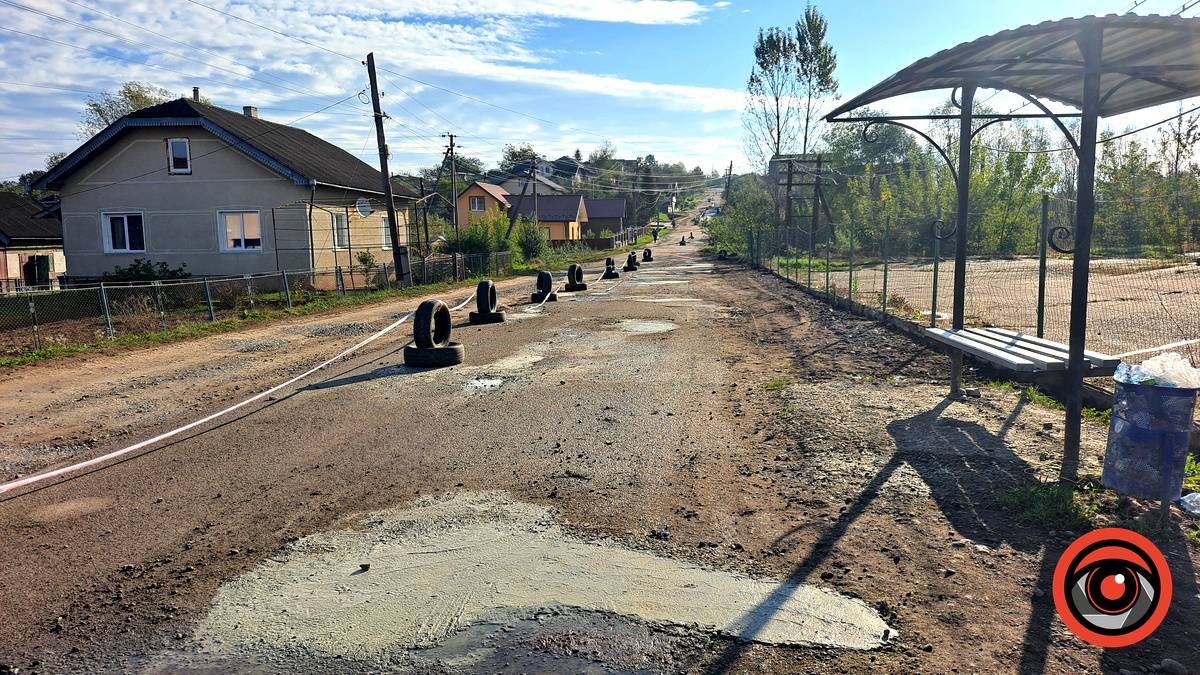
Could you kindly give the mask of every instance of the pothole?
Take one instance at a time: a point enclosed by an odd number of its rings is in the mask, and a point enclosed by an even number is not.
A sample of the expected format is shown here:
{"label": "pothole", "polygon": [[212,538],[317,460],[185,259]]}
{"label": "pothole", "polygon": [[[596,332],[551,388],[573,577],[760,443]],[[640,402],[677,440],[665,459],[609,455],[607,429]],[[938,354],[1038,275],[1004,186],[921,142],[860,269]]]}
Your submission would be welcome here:
{"label": "pothole", "polygon": [[617,324],[622,332],[637,333],[662,333],[674,330],[678,327],[674,322],[662,320],[649,320],[627,319],[621,321]]}
{"label": "pothole", "polygon": [[469,391],[492,391],[501,387],[505,381],[501,378],[476,378],[468,381],[464,387]]}
{"label": "pothole", "polygon": [[492,492],[420,499],[407,509],[368,514],[361,530],[318,533],[295,542],[253,570],[222,585],[195,636],[206,653],[248,649],[309,650],[337,657],[365,659],[406,650],[432,647],[470,626],[499,621],[532,607],[560,607],[609,612],[660,625],[683,627],[698,634],[774,644],[831,646],[867,650],[882,645],[889,626],[865,602],[819,587],[700,568],[687,563],[602,542],[587,542],[567,534],[548,510]]}

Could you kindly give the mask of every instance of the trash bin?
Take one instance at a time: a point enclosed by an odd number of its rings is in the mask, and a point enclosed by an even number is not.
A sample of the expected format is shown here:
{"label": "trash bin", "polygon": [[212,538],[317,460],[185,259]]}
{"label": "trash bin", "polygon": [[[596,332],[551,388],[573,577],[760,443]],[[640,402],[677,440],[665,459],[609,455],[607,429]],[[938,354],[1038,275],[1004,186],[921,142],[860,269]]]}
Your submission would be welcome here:
{"label": "trash bin", "polygon": [[1126,383],[1116,379],[1108,439],[1101,482],[1107,487],[1134,497],[1172,502],[1180,498],[1197,394],[1197,389]]}

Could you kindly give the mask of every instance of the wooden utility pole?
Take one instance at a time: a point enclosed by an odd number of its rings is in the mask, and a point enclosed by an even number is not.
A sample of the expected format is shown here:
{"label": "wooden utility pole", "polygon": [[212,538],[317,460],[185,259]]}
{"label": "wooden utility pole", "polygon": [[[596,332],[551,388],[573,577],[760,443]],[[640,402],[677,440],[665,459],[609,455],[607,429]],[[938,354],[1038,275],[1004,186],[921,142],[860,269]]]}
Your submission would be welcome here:
{"label": "wooden utility pole", "polygon": [[383,116],[380,105],[373,52],[367,55],[366,65],[368,70],[377,137],[384,196],[388,218],[389,233],[391,238],[393,260],[398,284],[403,287],[411,286],[411,273],[409,261],[409,253],[407,245],[402,245],[399,238],[399,231],[395,208],[390,174],[388,166],[388,149],[386,144],[383,126]]}

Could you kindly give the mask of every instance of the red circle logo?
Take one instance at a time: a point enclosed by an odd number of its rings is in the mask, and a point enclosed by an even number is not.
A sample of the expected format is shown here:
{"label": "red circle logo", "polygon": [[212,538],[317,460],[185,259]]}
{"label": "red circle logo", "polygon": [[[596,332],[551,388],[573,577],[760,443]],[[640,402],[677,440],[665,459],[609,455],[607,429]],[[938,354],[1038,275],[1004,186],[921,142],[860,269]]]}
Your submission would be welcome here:
{"label": "red circle logo", "polygon": [[1145,639],[1160,625],[1168,610],[1172,588],[1170,573],[1165,559],[1155,545],[1143,536],[1122,528],[1106,528],[1084,534],[1069,546],[1058,561],[1053,577],[1053,596],[1058,614],[1069,629],[1081,639],[1100,647],[1124,647]]}

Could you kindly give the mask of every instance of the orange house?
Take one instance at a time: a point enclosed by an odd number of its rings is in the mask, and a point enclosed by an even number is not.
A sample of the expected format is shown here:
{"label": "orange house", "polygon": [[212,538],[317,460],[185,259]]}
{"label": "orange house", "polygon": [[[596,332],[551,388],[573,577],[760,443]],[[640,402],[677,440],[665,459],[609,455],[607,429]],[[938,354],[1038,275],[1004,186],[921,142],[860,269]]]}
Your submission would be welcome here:
{"label": "orange house", "polygon": [[483,217],[489,210],[495,209],[504,214],[510,206],[508,199],[510,193],[498,186],[487,183],[476,181],[457,196],[456,204],[459,226],[465,226],[473,219],[477,221]]}

